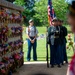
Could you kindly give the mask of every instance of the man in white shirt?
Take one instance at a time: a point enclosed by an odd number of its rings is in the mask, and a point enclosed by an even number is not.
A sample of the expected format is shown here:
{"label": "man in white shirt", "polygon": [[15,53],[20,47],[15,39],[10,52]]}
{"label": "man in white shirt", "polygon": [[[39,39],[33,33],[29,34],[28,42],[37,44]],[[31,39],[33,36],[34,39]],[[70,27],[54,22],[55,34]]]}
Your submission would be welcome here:
{"label": "man in white shirt", "polygon": [[29,25],[27,29],[26,28],[26,32],[28,36],[28,50],[27,57],[27,61],[30,61],[31,57],[31,50],[33,46],[33,60],[36,61],[37,61],[37,54],[36,50],[37,44],[37,37],[38,31],[34,25],[34,22],[32,18],[30,21],[29,19]]}

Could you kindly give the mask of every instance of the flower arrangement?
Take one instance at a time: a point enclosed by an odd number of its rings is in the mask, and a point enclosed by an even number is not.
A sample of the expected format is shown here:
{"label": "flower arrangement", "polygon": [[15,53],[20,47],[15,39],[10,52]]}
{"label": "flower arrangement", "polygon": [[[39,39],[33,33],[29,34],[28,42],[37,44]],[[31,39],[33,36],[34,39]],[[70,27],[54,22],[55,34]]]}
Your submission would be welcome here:
{"label": "flower arrangement", "polygon": [[23,60],[23,54],[25,53],[21,52],[19,53],[15,53],[13,56],[17,67],[18,67],[22,66],[24,61]]}
{"label": "flower arrangement", "polygon": [[5,55],[9,50],[9,45],[7,44],[1,44],[0,47],[0,56]]}
{"label": "flower arrangement", "polygon": [[[14,71],[16,67],[15,67],[15,62],[12,56],[9,57],[4,57],[2,58],[2,62],[4,65],[5,72],[6,74],[5,75],[8,75],[9,72],[10,72],[10,69],[11,71]],[[2,72],[4,72],[2,71]],[[2,68],[1,68],[2,69]],[[3,75],[4,75],[4,74]]]}
{"label": "flower arrangement", "polygon": [[72,35],[70,34],[68,34],[68,40],[67,49],[70,50],[71,50],[71,47],[74,51],[74,47],[73,44],[74,44],[72,39]]}
{"label": "flower arrangement", "polygon": [[9,48],[9,45],[7,44],[3,44],[3,48],[4,48],[3,54],[6,54],[9,50],[8,46]]}
{"label": "flower arrangement", "polygon": [[0,28],[0,43],[4,43],[7,42],[8,38],[8,32],[9,28],[7,26],[1,25]]}
{"label": "flower arrangement", "polygon": [[10,52],[14,51],[14,43],[13,42],[9,42],[9,50]]}
{"label": "flower arrangement", "polygon": [[6,12],[4,8],[1,8],[0,13],[0,20],[1,22],[5,22],[7,19],[8,14]]}
{"label": "flower arrangement", "polygon": [[23,43],[21,39],[17,40],[13,42],[9,42],[8,44],[8,48],[10,52],[13,52],[14,51],[22,48]]}
{"label": "flower arrangement", "polygon": [[23,18],[21,14],[22,13],[17,12],[19,13],[14,13],[9,10],[5,8],[2,8],[0,11],[0,21],[2,22],[6,22],[6,21],[10,23],[21,23]]}
{"label": "flower arrangement", "polygon": [[11,27],[11,30],[12,36],[18,36],[22,34],[22,27],[20,26],[16,27]]}
{"label": "flower arrangement", "polygon": [[0,75],[5,75],[6,71],[5,66],[3,62],[0,62]]}
{"label": "flower arrangement", "polygon": [[2,43],[0,46],[0,56],[2,57],[4,49]]}
{"label": "flower arrangement", "polygon": [[12,67],[12,66],[14,62],[14,58],[13,60],[12,56],[8,57],[4,57],[3,60],[6,60],[7,63],[4,62],[4,63],[9,65],[10,66],[8,68]]}
{"label": "flower arrangement", "polygon": [[[0,57],[1,57],[0,61],[1,59],[0,64],[0,75],[8,75],[10,71],[16,70],[15,69],[16,67],[21,65],[22,63],[23,65],[23,53],[17,52],[19,49],[21,52],[22,46],[23,44],[22,39],[15,39],[16,37],[22,37],[22,30],[21,23],[23,20],[23,18],[21,12],[20,12],[16,10],[6,8],[1,6],[0,9]],[[10,39],[14,38],[14,39],[16,40],[15,41]]]}

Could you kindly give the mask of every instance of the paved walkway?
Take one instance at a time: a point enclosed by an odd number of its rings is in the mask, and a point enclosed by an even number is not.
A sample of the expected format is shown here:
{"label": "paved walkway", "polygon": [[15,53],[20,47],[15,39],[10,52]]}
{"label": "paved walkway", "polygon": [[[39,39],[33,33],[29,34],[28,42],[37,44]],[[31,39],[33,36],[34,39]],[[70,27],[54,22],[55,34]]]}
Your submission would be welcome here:
{"label": "paved walkway", "polygon": [[58,68],[56,65],[55,68],[47,68],[46,63],[47,62],[27,62],[25,63],[24,64],[15,74],[12,75],[66,75],[67,67],[66,63],[63,67],[62,65],[62,68]]}

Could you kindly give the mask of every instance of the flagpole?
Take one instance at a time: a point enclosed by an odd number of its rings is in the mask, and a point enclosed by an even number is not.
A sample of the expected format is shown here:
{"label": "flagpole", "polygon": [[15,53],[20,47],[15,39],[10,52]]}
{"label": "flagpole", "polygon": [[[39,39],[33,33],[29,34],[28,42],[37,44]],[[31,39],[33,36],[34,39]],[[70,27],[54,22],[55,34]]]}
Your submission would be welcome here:
{"label": "flagpole", "polygon": [[49,64],[48,55],[49,57],[48,52],[48,45],[47,41],[48,37],[48,25],[46,28],[47,32],[46,30],[46,58],[47,64],[47,68],[49,68]]}
{"label": "flagpole", "polygon": [[[56,17],[52,4],[52,0],[48,0],[48,16],[49,26],[53,24],[52,23],[53,18],[57,18]],[[48,32],[48,27],[47,27],[46,40],[46,45],[47,57],[46,55],[47,63],[47,67],[49,67],[48,54],[48,42],[47,44],[48,34],[47,36]]]}

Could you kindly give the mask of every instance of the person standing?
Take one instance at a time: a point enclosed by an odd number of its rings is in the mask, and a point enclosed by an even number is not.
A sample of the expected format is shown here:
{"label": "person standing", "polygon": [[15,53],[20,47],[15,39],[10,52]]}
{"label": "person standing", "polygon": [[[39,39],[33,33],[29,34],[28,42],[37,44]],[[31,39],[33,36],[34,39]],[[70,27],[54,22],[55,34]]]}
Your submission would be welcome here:
{"label": "person standing", "polygon": [[59,51],[60,47],[59,49],[60,40],[59,36],[60,32],[60,29],[57,25],[57,19],[53,19],[52,24],[53,25],[49,27],[48,32],[48,36],[50,40],[49,44],[50,46],[50,64],[52,69],[56,63],[58,66],[58,67],[62,67],[60,65],[60,49]]}
{"label": "person standing", "polygon": [[37,61],[37,54],[36,50],[37,46],[37,39],[38,31],[34,25],[34,23],[33,19],[30,19],[29,21],[29,25],[27,29],[26,28],[26,32],[28,36],[28,50],[27,57],[27,61],[30,61],[31,57],[31,50],[33,47],[33,60],[36,61]]}
{"label": "person standing", "polygon": [[67,33],[68,35],[67,28],[64,26],[61,25],[63,25],[63,21],[60,21],[60,25],[63,27],[61,29],[63,32],[63,36],[62,37],[63,45],[62,43],[63,47],[63,62],[64,60],[67,64],[68,62],[66,49],[66,45],[67,41],[66,39]]}
{"label": "person standing", "polygon": [[61,53],[60,51],[61,55],[61,62],[63,66],[65,64],[62,62],[66,61],[64,62],[68,63],[66,50],[66,42],[67,42],[66,38],[67,34],[67,29],[64,25],[63,27],[63,21],[59,19],[58,20],[58,24],[60,28],[60,36],[61,42],[60,47]]}

